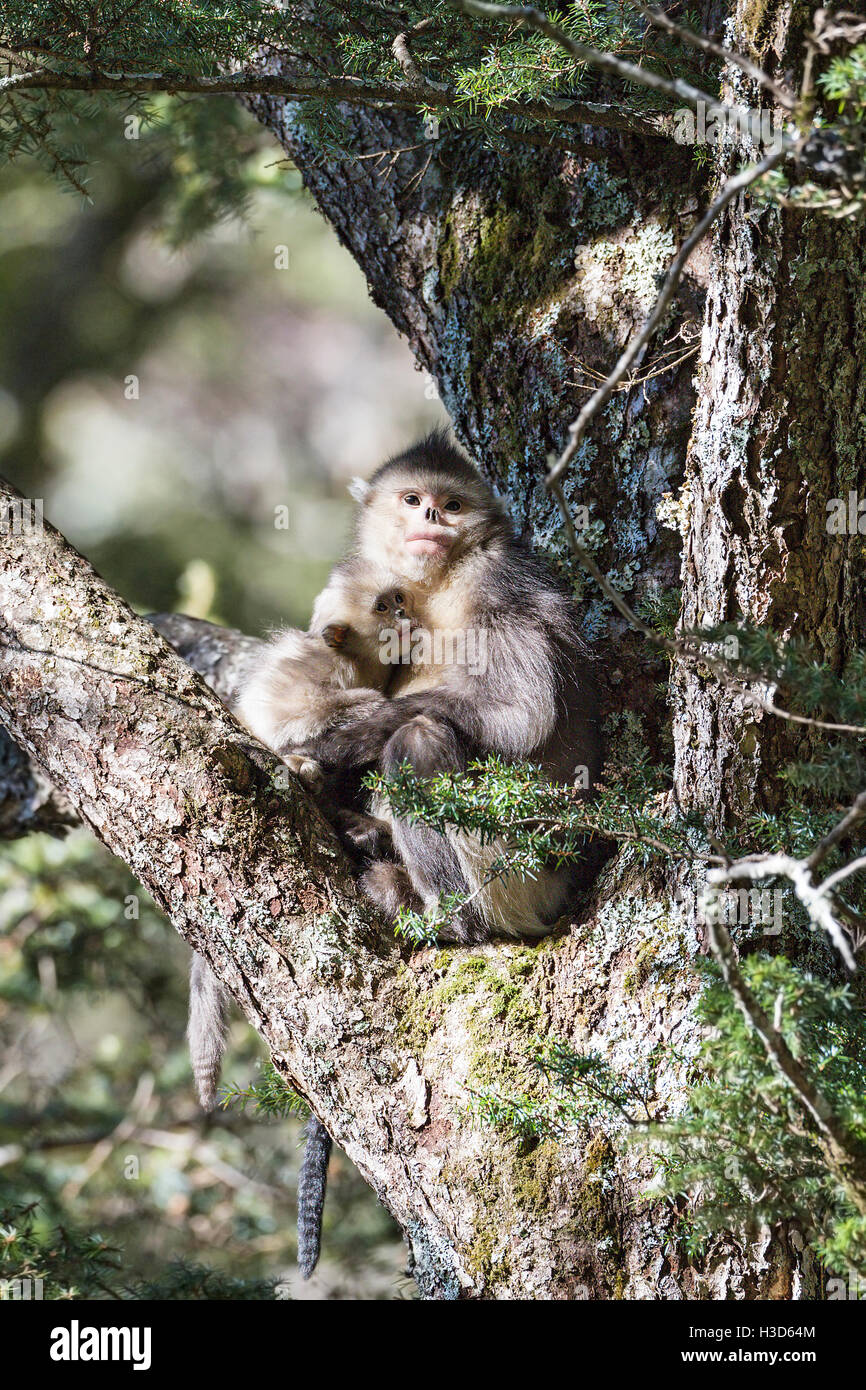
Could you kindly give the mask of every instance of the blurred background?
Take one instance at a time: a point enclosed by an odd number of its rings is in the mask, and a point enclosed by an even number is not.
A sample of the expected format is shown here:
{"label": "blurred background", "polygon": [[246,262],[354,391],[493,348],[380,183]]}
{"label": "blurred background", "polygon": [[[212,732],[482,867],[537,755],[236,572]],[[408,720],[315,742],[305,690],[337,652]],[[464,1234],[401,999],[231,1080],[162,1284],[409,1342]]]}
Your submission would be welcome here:
{"label": "blurred background", "polygon": [[[43,497],[45,513],[139,611],[176,609],[260,633],[279,620],[306,625],[312,601],[347,542],[350,514],[346,483],[445,418],[432,382],[416,371],[409,350],[369,299],[364,279],[269,138],[235,102],[156,102],[145,121],[117,106],[72,109],[84,198],[63,179],[20,163],[0,170],[0,470],[28,497]],[[0,847],[0,1216],[49,1259],[54,1284],[44,1296],[271,1297],[294,1297],[388,1299],[412,1296],[398,1230],[342,1155],[332,1159],[322,1263],[308,1286],[295,1273],[295,1193],[302,1119],[268,1117],[255,1104],[265,1058],[255,1034],[236,1017],[225,1078],[235,1098],[209,1120],[198,1114],[185,1043],[187,949],[128,874],[86,831],[60,841],[39,835]]]}

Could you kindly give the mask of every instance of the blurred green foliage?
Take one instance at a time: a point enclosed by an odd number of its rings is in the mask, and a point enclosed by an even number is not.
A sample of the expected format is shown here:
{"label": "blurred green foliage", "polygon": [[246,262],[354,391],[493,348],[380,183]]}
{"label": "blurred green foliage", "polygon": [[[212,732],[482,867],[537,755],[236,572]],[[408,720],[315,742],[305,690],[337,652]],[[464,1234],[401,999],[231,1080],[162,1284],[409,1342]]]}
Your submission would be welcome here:
{"label": "blurred green foliage", "polygon": [[[30,1260],[46,1281],[45,1297],[60,1297],[72,1286],[80,1297],[100,1295],[101,1282],[125,1296],[202,1297],[269,1296],[270,1285],[294,1281],[294,1197],[301,1128],[284,1107],[232,1104],[232,1096],[267,1087],[269,1071],[256,1036],[239,1019],[233,1025],[225,1089],[229,1103],[212,1118],[201,1116],[194,1097],[185,1045],[187,949],[125,869],[81,831],[60,843],[39,835],[5,848],[0,858],[0,1202],[0,1221],[18,1227],[14,1209],[28,1208],[25,1245],[6,1244],[2,1278],[24,1277]],[[332,1296],[395,1296],[402,1252],[391,1222],[349,1164],[336,1156],[325,1228],[325,1266],[319,1287]],[[246,1294],[238,1282],[222,1292],[224,1278],[251,1282]],[[56,1229],[63,1230],[63,1250],[58,1255]]]}

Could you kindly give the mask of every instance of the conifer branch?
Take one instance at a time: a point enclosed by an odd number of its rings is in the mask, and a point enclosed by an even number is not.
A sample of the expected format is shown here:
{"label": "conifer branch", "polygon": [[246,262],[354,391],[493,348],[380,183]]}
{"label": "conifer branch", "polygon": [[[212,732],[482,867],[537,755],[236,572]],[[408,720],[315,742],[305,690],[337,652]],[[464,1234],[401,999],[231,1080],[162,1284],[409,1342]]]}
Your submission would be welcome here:
{"label": "conifer branch", "polygon": [[862,820],[866,819],[866,790],[858,795],[845,815],[827,835],[823,837],[806,862],[810,872],[814,871],[834,846],[849,834]]}
{"label": "conifer branch", "polygon": [[[274,96],[296,101],[346,102],[358,105],[379,105],[415,111],[421,107],[465,112],[467,99],[454,90],[422,78],[405,84],[365,80],[351,76],[315,77],[244,71],[207,76],[184,73],[147,72],[61,72],[44,67],[0,77],[0,96],[27,91],[55,91],[136,94]],[[622,104],[581,102],[561,97],[527,98],[505,100],[495,108],[501,113],[551,124],[574,125],[617,130],[647,138],[667,138],[671,133],[671,118],[660,114],[631,112]]]}
{"label": "conifer branch", "polygon": [[[599,71],[680,101],[694,111],[704,107],[708,121],[722,115],[737,129],[749,115],[743,108],[731,106],[681,78],[668,78],[577,40],[556,24],[543,12],[531,6],[503,5],[482,0],[449,0],[450,5],[466,14],[483,19],[514,20],[546,36],[576,59]],[[786,151],[794,148],[795,142],[790,136],[781,136]]]}

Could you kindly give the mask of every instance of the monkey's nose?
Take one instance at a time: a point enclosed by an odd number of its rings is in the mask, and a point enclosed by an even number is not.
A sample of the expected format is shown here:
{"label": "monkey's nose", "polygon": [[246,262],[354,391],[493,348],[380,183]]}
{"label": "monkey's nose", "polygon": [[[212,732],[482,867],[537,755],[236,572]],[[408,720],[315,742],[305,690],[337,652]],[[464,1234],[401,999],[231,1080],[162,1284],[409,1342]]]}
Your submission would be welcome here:
{"label": "monkey's nose", "polygon": [[434,507],[427,507],[425,514],[425,519],[435,524],[438,523],[438,510]]}
{"label": "monkey's nose", "polygon": [[405,610],[402,608],[397,608],[395,611],[395,617],[400,620],[404,619],[406,616]]}

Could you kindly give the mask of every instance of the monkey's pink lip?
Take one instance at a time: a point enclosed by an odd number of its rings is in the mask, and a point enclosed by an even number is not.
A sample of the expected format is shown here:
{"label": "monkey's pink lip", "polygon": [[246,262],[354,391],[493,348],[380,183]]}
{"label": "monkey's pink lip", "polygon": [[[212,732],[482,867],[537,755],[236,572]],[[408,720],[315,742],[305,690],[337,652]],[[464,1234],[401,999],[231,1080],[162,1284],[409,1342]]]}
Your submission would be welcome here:
{"label": "monkey's pink lip", "polygon": [[423,554],[434,555],[446,552],[453,541],[453,537],[447,534],[439,532],[416,532],[407,536],[405,541],[406,549],[413,554]]}

